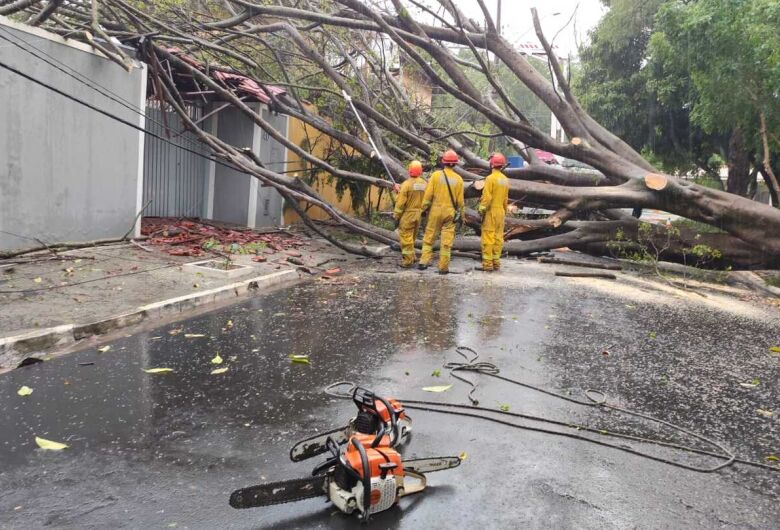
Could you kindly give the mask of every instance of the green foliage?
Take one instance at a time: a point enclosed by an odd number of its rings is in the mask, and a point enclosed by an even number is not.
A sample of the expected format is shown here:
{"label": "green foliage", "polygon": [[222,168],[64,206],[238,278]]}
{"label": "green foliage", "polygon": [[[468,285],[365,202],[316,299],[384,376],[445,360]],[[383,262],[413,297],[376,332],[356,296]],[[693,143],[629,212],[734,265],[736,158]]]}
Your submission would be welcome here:
{"label": "green foliage", "polygon": [[[770,133],[780,138],[780,107],[777,89],[780,84],[780,3],[775,0],[610,0],[610,10],[591,33],[591,43],[580,51],[582,62],[574,82],[574,89],[586,109],[599,121],[645,155],[652,163],[669,171],[686,172],[697,168],[712,176],[724,161],[720,154],[727,152],[729,135],[737,125],[746,133],[748,151],[760,151],[758,113],[763,110],[767,117]],[[707,180],[711,185],[720,187],[715,178]],[[780,144],[772,142],[775,153]]]}

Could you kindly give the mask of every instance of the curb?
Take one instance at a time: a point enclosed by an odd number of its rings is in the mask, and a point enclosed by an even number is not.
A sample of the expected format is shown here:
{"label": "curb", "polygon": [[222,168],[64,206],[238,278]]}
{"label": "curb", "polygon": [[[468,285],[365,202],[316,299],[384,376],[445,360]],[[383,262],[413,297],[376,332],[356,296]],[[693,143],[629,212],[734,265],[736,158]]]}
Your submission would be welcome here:
{"label": "curb", "polygon": [[291,269],[272,273],[237,282],[213,289],[169,299],[141,306],[133,311],[85,324],[67,324],[33,331],[9,337],[0,338],[0,369],[15,367],[22,359],[32,353],[40,353],[58,347],[68,346],[89,337],[103,334],[140,323],[150,318],[169,317],[173,315],[180,315],[201,306],[226,299],[240,297],[266,287],[283,285],[298,280],[301,276],[297,270]]}

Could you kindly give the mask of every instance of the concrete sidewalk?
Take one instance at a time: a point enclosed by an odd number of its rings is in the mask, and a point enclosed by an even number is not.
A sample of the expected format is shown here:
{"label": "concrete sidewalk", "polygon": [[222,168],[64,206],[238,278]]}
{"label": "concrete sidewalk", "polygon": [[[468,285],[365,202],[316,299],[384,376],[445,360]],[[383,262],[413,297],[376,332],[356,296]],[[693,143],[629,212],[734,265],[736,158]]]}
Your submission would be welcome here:
{"label": "concrete sidewalk", "polygon": [[301,262],[308,272],[321,272],[331,268],[342,268],[354,263],[357,258],[341,251],[323,240],[310,238],[296,231],[295,236],[306,240],[297,250],[264,250],[265,263],[254,262],[251,255],[233,255],[233,263],[246,268],[228,276],[192,268],[190,264],[204,261],[210,258],[172,256],[151,245],[127,243],[59,252],[60,259],[50,259],[46,253],[35,254],[35,261],[12,264],[12,260],[0,261],[0,349],[0,372],[15,367],[25,357],[69,346],[91,336],[100,335],[150,319],[169,318],[207,304],[222,302],[276,286],[297,281],[309,275],[301,271]]}

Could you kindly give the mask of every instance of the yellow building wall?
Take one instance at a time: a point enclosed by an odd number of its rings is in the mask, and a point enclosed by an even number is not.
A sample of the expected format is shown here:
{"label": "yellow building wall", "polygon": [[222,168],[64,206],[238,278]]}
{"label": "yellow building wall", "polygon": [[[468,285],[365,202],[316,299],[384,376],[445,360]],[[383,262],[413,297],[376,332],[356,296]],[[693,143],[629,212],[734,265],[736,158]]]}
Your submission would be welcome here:
{"label": "yellow building wall", "polygon": [[[296,144],[308,150],[315,156],[324,157],[328,151],[331,142],[336,142],[332,138],[314,128],[295,118],[289,116],[288,123],[288,139]],[[349,190],[345,191],[340,200],[336,192],[335,181],[328,182],[328,175],[320,173],[313,185],[323,199],[344,213],[352,215],[356,214],[351,205],[351,198]],[[304,172],[308,165],[295,153],[288,149],[287,166],[288,174],[295,177],[299,177],[309,172]],[[319,207],[301,203],[301,206],[305,208],[309,206],[308,213],[311,218],[317,220],[326,220],[330,218],[328,214]],[[301,222],[300,218],[296,212],[290,208],[286,208],[284,212],[284,224],[291,224]],[[382,195],[380,210],[392,210],[392,202],[389,191],[385,189]],[[369,192],[368,198],[371,202],[372,208],[376,206],[380,192],[380,188],[372,186]]]}

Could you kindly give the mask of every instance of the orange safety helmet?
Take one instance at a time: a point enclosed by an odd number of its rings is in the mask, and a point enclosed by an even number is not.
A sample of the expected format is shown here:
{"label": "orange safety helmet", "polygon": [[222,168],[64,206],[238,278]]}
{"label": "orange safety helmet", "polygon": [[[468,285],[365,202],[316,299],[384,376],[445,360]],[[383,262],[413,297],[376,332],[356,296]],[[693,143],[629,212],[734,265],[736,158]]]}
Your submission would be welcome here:
{"label": "orange safety helmet", "polygon": [[420,161],[414,160],[408,165],[408,173],[410,177],[418,177],[422,175],[423,171],[423,167]]}
{"label": "orange safety helmet", "polygon": [[507,162],[506,158],[503,154],[499,152],[494,152],[489,158],[490,168],[502,168],[506,166]]}
{"label": "orange safety helmet", "polygon": [[443,164],[452,165],[459,163],[459,156],[455,151],[450,149],[450,150],[445,151],[441,159]]}

